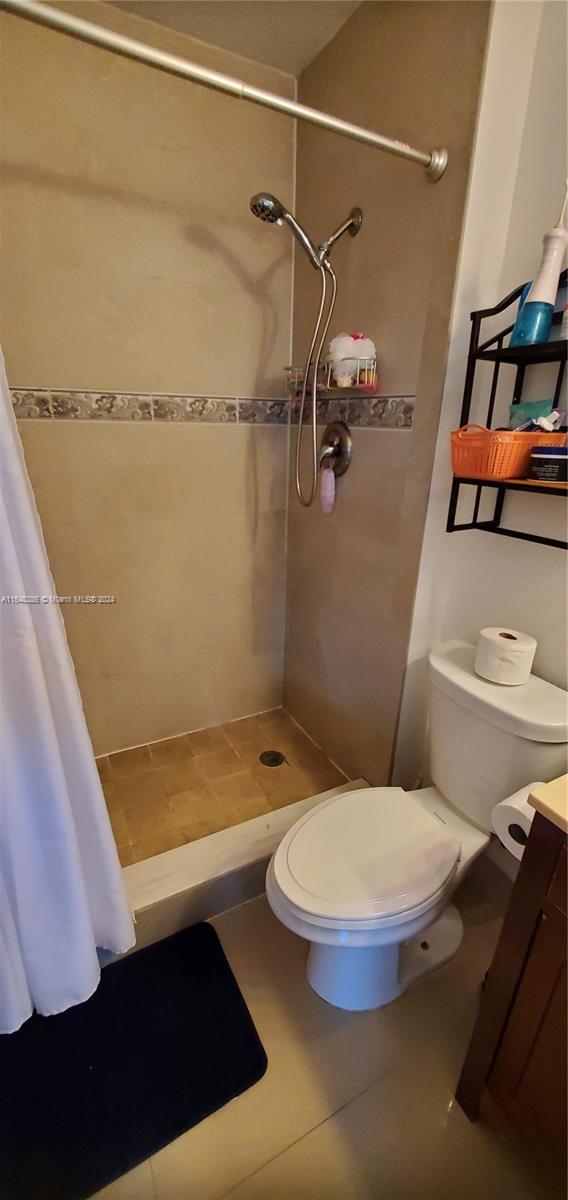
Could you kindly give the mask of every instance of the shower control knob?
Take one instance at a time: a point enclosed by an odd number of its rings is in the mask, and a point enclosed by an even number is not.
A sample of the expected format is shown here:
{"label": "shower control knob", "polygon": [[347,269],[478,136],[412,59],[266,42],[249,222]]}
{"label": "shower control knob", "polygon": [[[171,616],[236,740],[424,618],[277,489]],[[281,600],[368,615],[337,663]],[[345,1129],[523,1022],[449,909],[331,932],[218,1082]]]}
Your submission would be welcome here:
{"label": "shower control knob", "polygon": [[337,478],[347,471],[350,464],[352,455],[352,437],[350,429],[344,421],[336,421],[329,424],[324,430],[320,445],[319,465],[331,468]]}

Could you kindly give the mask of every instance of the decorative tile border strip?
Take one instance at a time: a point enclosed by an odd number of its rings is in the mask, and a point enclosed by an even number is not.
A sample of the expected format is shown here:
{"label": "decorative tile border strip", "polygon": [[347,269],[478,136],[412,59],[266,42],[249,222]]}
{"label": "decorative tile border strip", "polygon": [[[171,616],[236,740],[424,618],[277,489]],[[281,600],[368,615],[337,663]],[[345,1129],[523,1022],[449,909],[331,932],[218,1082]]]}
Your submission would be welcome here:
{"label": "decorative tile border strip", "polygon": [[171,422],[237,423],[237,399],[230,399],[178,396],[156,396],[152,398],[154,420]]}
{"label": "decorative tile border strip", "polygon": [[[325,424],[338,420],[342,420],[353,427],[372,428],[407,429],[412,428],[415,397],[411,395],[389,396],[372,396],[341,398],[332,397],[317,400],[317,416],[318,424]],[[291,418],[292,424],[297,424],[299,417],[299,403],[293,400]],[[304,424],[310,419],[310,406],[306,405],[304,416]]]}
{"label": "decorative tile border strip", "polygon": [[[172,394],[147,394],[35,389],[12,389],[11,393],[15,415],[19,419],[93,421],[244,424],[285,425],[298,422],[298,402],[294,399],[242,398],[232,397],[201,397]],[[364,428],[408,429],[412,426],[414,397],[409,395],[396,396],[324,398],[317,401],[318,424],[340,419],[353,426]],[[304,419],[308,420],[309,404]]]}
{"label": "decorative tile border strip", "polygon": [[289,405],[287,401],[263,399],[241,399],[234,397],[209,397],[174,394],[152,394],[33,389],[12,389],[11,393],[15,415],[19,419],[41,419],[144,422],[153,421],[172,423],[236,423],[289,424]]}

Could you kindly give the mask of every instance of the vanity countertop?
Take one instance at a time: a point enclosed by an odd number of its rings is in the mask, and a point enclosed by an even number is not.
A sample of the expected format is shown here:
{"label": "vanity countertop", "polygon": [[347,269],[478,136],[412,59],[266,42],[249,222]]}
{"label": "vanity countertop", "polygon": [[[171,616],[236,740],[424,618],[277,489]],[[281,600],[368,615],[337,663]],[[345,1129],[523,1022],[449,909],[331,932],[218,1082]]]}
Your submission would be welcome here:
{"label": "vanity countertop", "polygon": [[564,832],[568,833],[568,775],[564,775],[534,790],[528,797],[528,803]]}

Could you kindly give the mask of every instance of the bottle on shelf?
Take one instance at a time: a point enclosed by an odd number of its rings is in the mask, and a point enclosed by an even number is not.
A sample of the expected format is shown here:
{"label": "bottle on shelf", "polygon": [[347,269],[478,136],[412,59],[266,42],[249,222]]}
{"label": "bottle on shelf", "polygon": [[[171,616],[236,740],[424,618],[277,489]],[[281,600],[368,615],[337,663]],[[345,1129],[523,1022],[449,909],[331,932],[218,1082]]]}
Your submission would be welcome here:
{"label": "bottle on shelf", "polygon": [[563,223],[568,199],[568,186],[558,220],[552,229],[543,237],[543,253],[539,269],[525,300],[520,306],[510,340],[510,347],[538,344],[548,341],[551,327],[559,280],[568,243],[568,231]]}

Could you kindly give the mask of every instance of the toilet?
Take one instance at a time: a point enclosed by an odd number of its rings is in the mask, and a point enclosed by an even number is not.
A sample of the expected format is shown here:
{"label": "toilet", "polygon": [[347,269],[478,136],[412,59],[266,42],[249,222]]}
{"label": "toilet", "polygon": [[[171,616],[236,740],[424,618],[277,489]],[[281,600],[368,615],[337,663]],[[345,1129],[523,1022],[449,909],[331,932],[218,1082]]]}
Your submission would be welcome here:
{"label": "toilet", "polygon": [[463,935],[461,917],[450,899],[473,862],[489,844],[493,806],[533,780],[547,781],[566,771],[567,697],[564,691],[532,675],[526,684],[511,688],[486,681],[474,673],[475,647],[459,639],[436,646],[429,656],[430,769],[433,786],[407,792],[397,787],[369,787],[330,797],[304,815],[284,836],[269,864],[266,883],[268,902],[280,922],[310,943],[306,972],[312,988],[331,1005],[350,1010],[373,1009],[387,1004],[458,951]]}

